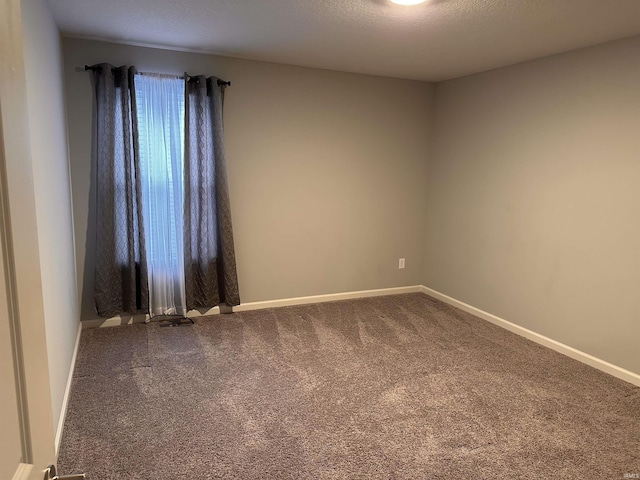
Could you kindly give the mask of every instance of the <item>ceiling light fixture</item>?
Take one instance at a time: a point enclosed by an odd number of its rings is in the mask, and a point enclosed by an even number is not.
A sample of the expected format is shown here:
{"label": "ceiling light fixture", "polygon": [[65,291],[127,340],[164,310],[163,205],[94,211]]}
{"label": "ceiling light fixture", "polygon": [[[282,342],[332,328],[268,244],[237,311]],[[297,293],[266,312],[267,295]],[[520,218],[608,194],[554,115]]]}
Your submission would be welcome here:
{"label": "ceiling light fixture", "polygon": [[391,2],[401,5],[416,5],[424,2],[427,0],[391,0]]}

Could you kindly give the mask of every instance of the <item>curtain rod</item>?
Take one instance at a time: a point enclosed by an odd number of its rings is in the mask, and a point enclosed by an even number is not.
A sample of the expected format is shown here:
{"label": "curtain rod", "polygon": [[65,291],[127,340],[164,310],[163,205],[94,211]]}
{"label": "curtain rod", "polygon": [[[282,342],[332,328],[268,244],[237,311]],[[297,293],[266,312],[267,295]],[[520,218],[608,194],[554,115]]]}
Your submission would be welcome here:
{"label": "curtain rod", "polygon": [[[97,66],[91,66],[85,65],[84,68],[85,71],[96,71],[100,72],[101,71],[101,67]],[[222,86],[223,85],[227,86],[231,86],[231,81],[226,81],[219,79],[217,81],[218,86]],[[197,78],[190,75],[186,74],[184,74],[189,78]]]}

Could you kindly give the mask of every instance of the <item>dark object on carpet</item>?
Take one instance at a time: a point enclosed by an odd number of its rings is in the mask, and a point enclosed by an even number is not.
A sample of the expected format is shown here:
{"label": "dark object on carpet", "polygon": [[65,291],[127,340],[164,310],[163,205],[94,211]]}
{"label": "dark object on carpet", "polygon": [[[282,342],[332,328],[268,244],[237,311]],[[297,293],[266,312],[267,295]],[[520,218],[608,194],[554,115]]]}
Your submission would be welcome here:
{"label": "dark object on carpet", "polygon": [[617,479],[628,473],[640,473],[640,389],[422,294],[410,294],[245,312],[198,318],[192,329],[161,329],[155,324],[83,330],[59,459],[60,471],[87,473],[87,479],[388,479]]}
{"label": "dark object on carpet", "polygon": [[194,325],[195,321],[191,318],[183,317],[172,317],[172,318],[161,320],[158,324],[159,327],[171,327],[190,326]]}

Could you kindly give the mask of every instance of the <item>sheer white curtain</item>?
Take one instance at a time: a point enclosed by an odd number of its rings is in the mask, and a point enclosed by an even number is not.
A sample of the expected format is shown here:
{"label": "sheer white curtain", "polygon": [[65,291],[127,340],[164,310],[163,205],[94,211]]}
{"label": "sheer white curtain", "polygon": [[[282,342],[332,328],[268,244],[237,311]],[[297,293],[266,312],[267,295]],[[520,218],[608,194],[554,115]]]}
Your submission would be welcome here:
{"label": "sheer white curtain", "polygon": [[184,107],[185,85],[184,79],[171,76],[148,74],[136,74],[135,81],[139,145],[141,186],[149,285],[149,307],[151,316],[160,315],[186,315],[184,259],[183,254],[183,235],[184,189],[183,185],[184,141]]}

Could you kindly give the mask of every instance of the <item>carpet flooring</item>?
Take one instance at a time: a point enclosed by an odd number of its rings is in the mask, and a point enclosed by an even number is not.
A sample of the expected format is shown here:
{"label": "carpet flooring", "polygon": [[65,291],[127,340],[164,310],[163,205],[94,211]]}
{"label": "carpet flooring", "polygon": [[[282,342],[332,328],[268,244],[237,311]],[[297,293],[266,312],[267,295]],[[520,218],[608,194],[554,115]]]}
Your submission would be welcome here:
{"label": "carpet flooring", "polygon": [[82,334],[59,458],[61,473],[87,472],[87,479],[501,479],[623,479],[625,474],[640,473],[640,389],[420,293],[243,312],[198,318],[193,327],[161,328],[154,324],[84,330]]}

